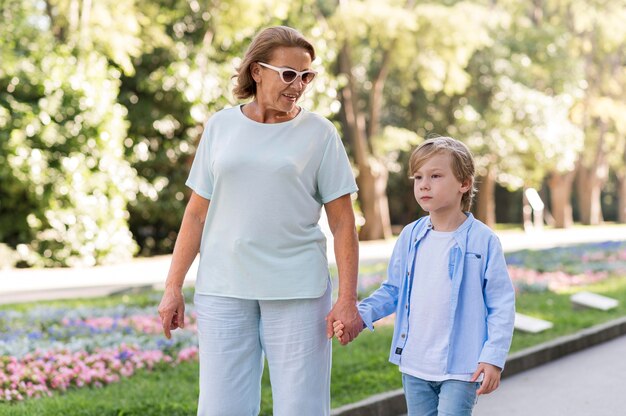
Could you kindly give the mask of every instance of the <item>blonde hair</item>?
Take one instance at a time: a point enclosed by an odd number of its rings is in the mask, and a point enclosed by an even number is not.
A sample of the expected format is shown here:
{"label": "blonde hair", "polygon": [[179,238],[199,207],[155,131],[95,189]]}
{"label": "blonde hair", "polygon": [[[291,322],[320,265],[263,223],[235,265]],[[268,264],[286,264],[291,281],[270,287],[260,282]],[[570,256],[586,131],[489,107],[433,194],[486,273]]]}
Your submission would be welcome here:
{"label": "blonde hair", "polygon": [[476,191],[475,184],[475,167],[473,157],[470,150],[465,144],[451,137],[435,137],[428,139],[418,146],[412,153],[409,162],[409,170],[411,178],[432,156],[437,154],[446,153],[450,155],[452,160],[452,171],[454,175],[459,182],[470,181],[470,187],[468,191],[463,194],[461,201],[461,209],[464,211],[469,211]]}
{"label": "blonde hair", "polygon": [[233,94],[239,99],[244,99],[256,96],[256,83],[253,78],[251,72],[251,64],[255,62],[268,62],[271,60],[274,50],[280,47],[297,47],[305,49],[309,53],[312,62],[315,58],[315,50],[311,43],[299,32],[291,27],[284,26],[268,27],[255,36],[245,54],[241,64],[236,70],[238,74],[233,77],[236,78],[236,85],[233,89]]}

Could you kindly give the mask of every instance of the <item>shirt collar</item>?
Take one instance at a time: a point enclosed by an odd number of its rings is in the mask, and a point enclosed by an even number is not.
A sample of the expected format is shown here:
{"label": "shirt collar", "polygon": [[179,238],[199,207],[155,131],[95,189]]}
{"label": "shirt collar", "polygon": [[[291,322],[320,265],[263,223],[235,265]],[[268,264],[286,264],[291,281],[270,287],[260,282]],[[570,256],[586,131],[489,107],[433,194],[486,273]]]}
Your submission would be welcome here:
{"label": "shirt collar", "polygon": [[[454,237],[458,245],[465,249],[465,238],[462,237],[466,234],[474,219],[474,218],[471,212],[464,212],[467,218],[454,232]],[[417,221],[414,230],[413,243],[416,243],[422,239],[426,233],[433,229],[433,226],[430,220],[430,215],[424,218],[425,222]],[[420,223],[424,225],[420,227]]]}

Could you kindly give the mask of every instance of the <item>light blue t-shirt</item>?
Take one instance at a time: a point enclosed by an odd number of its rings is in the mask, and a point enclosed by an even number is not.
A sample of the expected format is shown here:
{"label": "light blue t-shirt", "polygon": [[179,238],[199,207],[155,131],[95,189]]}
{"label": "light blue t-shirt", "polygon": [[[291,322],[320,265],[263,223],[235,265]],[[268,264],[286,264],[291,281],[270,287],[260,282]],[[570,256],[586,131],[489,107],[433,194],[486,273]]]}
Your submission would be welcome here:
{"label": "light blue t-shirt", "polygon": [[285,299],[321,297],[328,285],[328,265],[326,255],[326,239],[318,224],[322,205],[344,195],[358,191],[344,147],[332,123],[320,116],[302,109],[295,118],[282,123],[270,124],[256,122],[246,117],[239,106],[220,111],[211,117],[206,125],[186,184],[199,195],[211,201],[203,231],[195,293],[250,299]]}

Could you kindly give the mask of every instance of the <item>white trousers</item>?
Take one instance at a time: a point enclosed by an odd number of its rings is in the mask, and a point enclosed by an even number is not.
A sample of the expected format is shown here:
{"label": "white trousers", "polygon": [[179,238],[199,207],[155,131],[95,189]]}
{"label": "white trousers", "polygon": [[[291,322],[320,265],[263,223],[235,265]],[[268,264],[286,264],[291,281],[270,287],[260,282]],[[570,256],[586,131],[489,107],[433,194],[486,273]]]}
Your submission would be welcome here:
{"label": "white trousers", "polygon": [[325,318],[331,307],[331,284],[322,297],[313,299],[275,300],[251,300],[205,295],[195,295],[199,344],[200,375],[198,416],[257,416],[260,410],[261,382],[265,354],[268,362],[272,391],[274,416],[326,416],[330,414],[330,388],[331,342],[327,339]]}

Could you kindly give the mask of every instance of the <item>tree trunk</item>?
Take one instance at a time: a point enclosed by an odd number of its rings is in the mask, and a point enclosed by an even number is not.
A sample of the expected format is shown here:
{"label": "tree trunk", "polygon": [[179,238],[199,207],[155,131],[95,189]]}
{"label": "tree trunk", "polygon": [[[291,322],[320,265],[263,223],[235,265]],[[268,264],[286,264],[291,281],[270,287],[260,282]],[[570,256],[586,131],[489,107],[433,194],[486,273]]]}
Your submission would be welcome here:
{"label": "tree trunk", "polygon": [[360,240],[386,239],[392,236],[387,196],[386,191],[388,176],[388,171],[382,162],[375,159],[370,150],[368,144],[365,117],[358,105],[356,89],[351,72],[352,68],[349,46],[345,43],[339,54],[340,71],[347,77],[348,82],[341,92],[341,100],[346,121],[345,126],[347,135],[351,142],[355,161],[359,172],[357,179],[359,190],[359,199],[365,220],[359,234]]}
{"label": "tree trunk", "polygon": [[578,171],[577,180],[578,197],[581,223],[587,225],[599,225],[603,220],[601,208],[601,200],[600,200],[603,181],[598,175],[597,171],[602,168],[594,166],[590,168],[583,167],[581,166]]}
{"label": "tree trunk", "polygon": [[626,223],[626,148],[624,148],[622,158],[623,163],[621,167],[616,168],[617,185],[618,201],[618,208],[617,221],[620,223]]}
{"label": "tree trunk", "polygon": [[554,226],[557,228],[570,228],[573,224],[573,213],[571,201],[571,196],[575,171],[563,173],[554,172],[549,176],[548,185],[550,189],[551,213],[554,219]]}
{"label": "tree trunk", "polygon": [[617,175],[618,181],[618,214],[617,218],[618,222],[622,223],[626,223],[626,173],[622,173]]}
{"label": "tree trunk", "polygon": [[599,225],[603,220],[601,205],[601,190],[608,177],[608,165],[606,155],[604,148],[605,134],[607,130],[606,123],[601,120],[596,120],[599,128],[599,135],[594,157],[593,161],[588,168],[581,162],[578,169],[577,184],[581,223],[587,225]]}
{"label": "tree trunk", "polygon": [[477,191],[476,212],[476,217],[491,228],[495,226],[496,221],[495,214],[495,174],[492,169],[489,169],[486,175],[477,181],[478,193]]}
{"label": "tree trunk", "polygon": [[534,228],[532,218],[532,208],[530,204],[526,195],[526,192],[522,192],[522,215],[523,227],[526,232],[531,232]]}
{"label": "tree trunk", "polygon": [[392,237],[388,201],[386,190],[388,179],[388,173],[387,169],[380,169],[382,164],[372,158],[368,170],[361,170],[357,178],[357,182],[359,187],[359,196],[361,203],[361,207],[365,220],[365,224],[360,228],[359,238],[362,240],[371,240],[384,238],[388,238]]}

